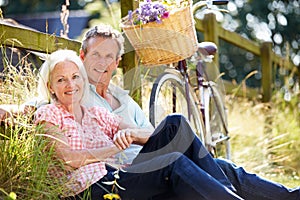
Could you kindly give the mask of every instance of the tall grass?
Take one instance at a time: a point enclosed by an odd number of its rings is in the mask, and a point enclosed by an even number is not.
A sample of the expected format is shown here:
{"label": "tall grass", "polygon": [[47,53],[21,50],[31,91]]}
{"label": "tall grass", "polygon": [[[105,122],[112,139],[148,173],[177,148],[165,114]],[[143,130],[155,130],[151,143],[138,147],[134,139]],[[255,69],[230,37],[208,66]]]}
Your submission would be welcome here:
{"label": "tall grass", "polygon": [[[20,114],[16,114],[13,120],[9,119],[4,123],[1,124],[0,133],[0,199],[14,199],[14,198],[27,200],[32,199],[57,199],[57,195],[62,191],[62,187],[49,176],[47,172],[49,167],[58,164],[52,158],[53,154],[53,150],[44,136],[38,134],[40,127],[35,126],[32,122],[33,113],[27,113],[26,115]],[[6,54],[11,50],[1,47],[3,65],[4,69],[1,75],[3,79],[0,84],[0,91],[1,97],[0,104],[14,104],[21,105],[22,103],[35,95],[36,81],[35,69],[30,61],[27,60],[29,53],[20,58],[16,65],[12,65],[12,54]],[[20,53],[14,51],[13,54]]]}
{"label": "tall grass", "polygon": [[[48,143],[43,136],[36,134],[35,127],[27,124],[26,128],[24,125],[20,126],[16,125],[13,129],[5,129],[6,133],[4,138],[1,142],[0,151],[1,151],[0,158],[0,182],[1,190],[7,193],[13,192],[17,195],[17,199],[56,199],[61,189],[56,182],[47,175],[48,167],[53,163],[52,158],[52,148],[49,149]],[[4,193],[0,194],[0,198],[6,196]]]}
{"label": "tall grass", "polygon": [[253,172],[262,176],[290,187],[295,187],[300,185],[300,166],[299,162],[300,152],[300,101],[299,90],[294,90],[291,94],[291,99],[286,100],[284,92],[280,91],[275,92],[271,102],[267,103],[262,103],[258,101],[249,100],[244,98],[231,97],[226,101],[229,108],[229,124],[231,139],[233,157],[232,158],[237,164],[245,167],[249,172]]}

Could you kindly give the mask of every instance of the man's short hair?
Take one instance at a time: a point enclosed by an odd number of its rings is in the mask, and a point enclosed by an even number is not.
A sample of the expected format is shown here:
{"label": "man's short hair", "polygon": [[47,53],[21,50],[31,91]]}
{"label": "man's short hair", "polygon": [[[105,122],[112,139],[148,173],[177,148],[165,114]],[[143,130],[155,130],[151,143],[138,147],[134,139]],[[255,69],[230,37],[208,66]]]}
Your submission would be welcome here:
{"label": "man's short hair", "polygon": [[100,24],[93,27],[86,32],[82,42],[82,44],[81,48],[86,55],[87,51],[88,45],[88,40],[91,38],[97,37],[108,38],[114,39],[117,43],[119,48],[119,51],[117,57],[121,57],[124,53],[124,38],[122,34],[117,30],[112,27],[111,25],[105,24]]}

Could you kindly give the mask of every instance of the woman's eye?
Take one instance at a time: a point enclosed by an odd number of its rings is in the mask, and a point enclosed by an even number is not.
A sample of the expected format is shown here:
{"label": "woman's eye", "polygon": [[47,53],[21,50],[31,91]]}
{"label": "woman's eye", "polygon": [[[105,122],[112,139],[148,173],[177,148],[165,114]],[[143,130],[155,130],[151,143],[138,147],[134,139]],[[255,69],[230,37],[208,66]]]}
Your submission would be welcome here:
{"label": "woman's eye", "polygon": [[79,79],[81,77],[79,75],[75,75],[74,74],[73,79]]}
{"label": "woman's eye", "polygon": [[57,83],[58,82],[63,82],[63,80],[65,79],[62,78],[58,79]]}

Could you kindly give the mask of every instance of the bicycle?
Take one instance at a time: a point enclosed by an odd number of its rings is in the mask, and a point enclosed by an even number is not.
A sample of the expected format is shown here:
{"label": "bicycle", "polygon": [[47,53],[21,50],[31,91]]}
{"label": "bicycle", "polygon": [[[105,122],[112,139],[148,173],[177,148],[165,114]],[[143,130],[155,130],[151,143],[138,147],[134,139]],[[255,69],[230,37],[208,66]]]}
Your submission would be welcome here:
{"label": "bicycle", "polygon": [[[217,51],[217,47],[214,43],[208,42],[199,43],[198,50],[195,58],[197,63],[195,69],[197,82],[194,84],[190,74],[191,72],[187,65],[188,60],[186,59],[180,61],[176,64],[172,64],[161,74],[156,78],[151,91],[149,106],[149,119],[154,127],[168,114],[173,113],[180,113],[186,117],[190,122],[196,133],[204,143],[213,156],[217,157],[224,154],[227,159],[230,159],[230,146],[226,110],[221,91],[218,85],[215,81],[209,80],[206,70],[206,61],[212,61],[212,57]],[[195,12],[205,6],[218,5],[227,4],[229,1],[221,1],[215,0],[213,1],[200,1],[193,5],[193,15],[195,18]]]}

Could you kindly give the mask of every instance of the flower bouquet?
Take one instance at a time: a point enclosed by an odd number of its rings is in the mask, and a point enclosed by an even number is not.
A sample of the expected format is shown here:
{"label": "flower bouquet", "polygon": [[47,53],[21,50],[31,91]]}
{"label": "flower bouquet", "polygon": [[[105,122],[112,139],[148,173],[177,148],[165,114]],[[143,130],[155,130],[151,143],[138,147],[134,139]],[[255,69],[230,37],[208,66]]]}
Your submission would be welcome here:
{"label": "flower bouquet", "polygon": [[166,0],[156,1],[146,0],[139,3],[139,7],[133,11],[129,11],[127,16],[122,19],[121,27],[144,65],[150,66],[173,63],[191,56],[197,49],[197,40],[193,17],[191,9],[192,1],[188,0]]}

